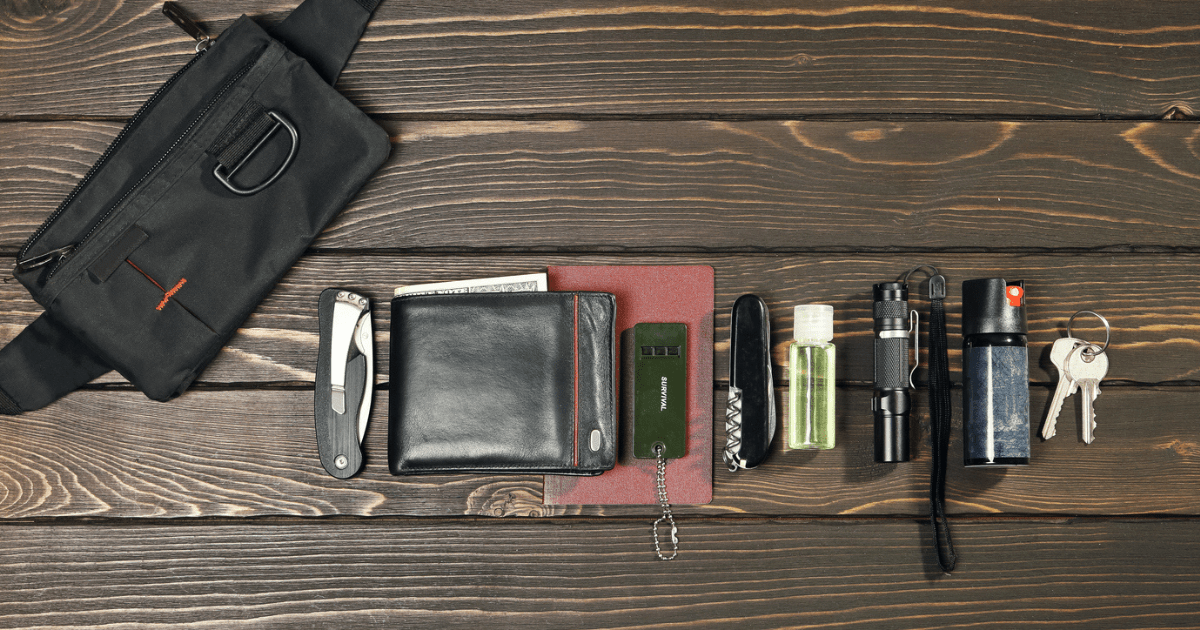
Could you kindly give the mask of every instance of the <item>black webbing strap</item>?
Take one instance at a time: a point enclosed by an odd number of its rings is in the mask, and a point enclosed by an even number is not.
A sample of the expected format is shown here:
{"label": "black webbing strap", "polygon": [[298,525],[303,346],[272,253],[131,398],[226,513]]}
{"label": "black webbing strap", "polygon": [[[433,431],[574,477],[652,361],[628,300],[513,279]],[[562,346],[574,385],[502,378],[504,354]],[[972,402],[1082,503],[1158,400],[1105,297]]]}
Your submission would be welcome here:
{"label": "black webbing strap", "polygon": [[18,404],[2,391],[0,391],[0,415],[15,415],[19,414],[23,411]]}
{"label": "black webbing strap", "polygon": [[930,494],[931,520],[939,563],[944,572],[949,573],[954,569],[957,560],[945,511],[945,492],[948,448],[952,416],[945,309],[946,281],[942,275],[936,274],[929,279],[929,297],[931,305],[930,324],[929,377],[928,384],[931,418],[932,465]]}
{"label": "black webbing strap", "polygon": [[306,0],[272,31],[272,36],[287,45],[293,52],[307,60],[326,82],[334,84],[358,42],[372,13],[381,0]]}
{"label": "black webbing strap", "polygon": [[237,113],[210,147],[208,151],[226,171],[234,171],[255,147],[258,141],[277,124],[267,113],[266,107],[251,98]]}
{"label": "black webbing strap", "polygon": [[11,342],[0,350],[0,414],[11,415],[41,408],[111,370],[103,361],[48,314],[43,313]]}

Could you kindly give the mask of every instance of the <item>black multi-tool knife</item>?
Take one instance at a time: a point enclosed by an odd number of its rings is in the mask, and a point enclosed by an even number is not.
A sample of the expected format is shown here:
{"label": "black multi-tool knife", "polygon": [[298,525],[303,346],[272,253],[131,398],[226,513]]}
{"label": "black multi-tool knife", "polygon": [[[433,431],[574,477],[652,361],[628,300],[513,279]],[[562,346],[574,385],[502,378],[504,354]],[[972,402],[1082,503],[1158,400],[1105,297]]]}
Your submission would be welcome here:
{"label": "black multi-tool knife", "polygon": [[767,458],[776,428],[776,414],[774,397],[769,316],[768,308],[762,298],[747,293],[736,300],[731,313],[729,387],[726,415],[727,442],[722,456],[730,471],[755,468]]}
{"label": "black multi-tool knife", "polygon": [[343,479],[349,478],[361,470],[364,460],[362,445],[371,408],[374,383],[373,335],[370,301],[365,297],[347,290],[332,288],[321,292],[318,306],[320,337],[316,376],[315,407],[315,424],[319,454],[323,466],[332,476]]}

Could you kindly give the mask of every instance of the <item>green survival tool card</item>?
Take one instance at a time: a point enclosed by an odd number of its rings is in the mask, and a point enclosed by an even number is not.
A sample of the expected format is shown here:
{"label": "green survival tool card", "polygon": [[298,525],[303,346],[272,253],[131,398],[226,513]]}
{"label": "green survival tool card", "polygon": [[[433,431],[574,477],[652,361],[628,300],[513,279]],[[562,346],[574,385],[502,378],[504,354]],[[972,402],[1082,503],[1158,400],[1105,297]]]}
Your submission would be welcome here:
{"label": "green survival tool card", "polygon": [[666,460],[684,456],[686,452],[687,424],[687,325],[680,323],[639,323],[634,326],[632,350],[634,379],[632,412],[633,454],[636,458],[658,458],[654,447],[661,444]]}

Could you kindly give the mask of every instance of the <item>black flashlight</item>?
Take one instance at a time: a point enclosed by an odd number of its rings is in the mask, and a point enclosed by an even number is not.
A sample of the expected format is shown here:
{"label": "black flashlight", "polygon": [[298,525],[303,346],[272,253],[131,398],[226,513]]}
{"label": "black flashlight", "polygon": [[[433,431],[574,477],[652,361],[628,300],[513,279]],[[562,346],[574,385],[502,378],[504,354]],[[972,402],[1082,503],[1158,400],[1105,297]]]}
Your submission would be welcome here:
{"label": "black flashlight", "polygon": [[873,396],[875,461],[883,463],[901,462],[910,460],[909,438],[910,386],[908,365],[909,333],[908,286],[900,281],[875,284],[873,289],[874,349],[874,392]]}

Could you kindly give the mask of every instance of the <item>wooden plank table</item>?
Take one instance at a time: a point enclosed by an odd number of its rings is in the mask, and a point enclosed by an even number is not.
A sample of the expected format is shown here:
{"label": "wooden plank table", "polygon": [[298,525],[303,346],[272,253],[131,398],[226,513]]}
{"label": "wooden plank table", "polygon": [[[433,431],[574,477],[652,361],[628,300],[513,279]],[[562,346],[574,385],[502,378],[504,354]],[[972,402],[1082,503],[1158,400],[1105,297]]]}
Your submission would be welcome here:
{"label": "wooden plank table", "polygon": [[[112,374],[40,411],[0,421],[0,628],[104,627],[405,628],[801,628],[1200,628],[1200,212],[1200,71],[1200,3],[1128,1],[867,3],[702,0],[686,4],[624,4],[608,0],[425,3],[384,0],[337,87],[392,134],[393,156],[256,311],[189,393],[168,404],[151,402]],[[730,474],[714,452],[714,502],[678,508],[680,556],[670,563],[655,559],[649,538],[654,506],[543,506],[541,477],[452,475],[396,479],[386,468],[387,307],[376,311],[380,380],[365,472],[346,483],[320,469],[311,422],[317,334],[316,295],[327,286],[355,286],[382,306],[396,285],[535,271],[561,264],[708,264],[716,271],[714,400],[720,410],[727,391],[729,305],[742,293],[758,293],[773,310],[776,375],[782,373],[795,303],[833,303],[839,357],[837,449],[816,453],[775,450],[762,468]],[[18,248],[97,158],[133,112],[192,53],[191,41],[148,0],[0,0],[0,268],[11,268]],[[1047,348],[1078,309],[1098,310],[1112,322],[1111,369],[1102,386],[1095,443],[1080,442],[1077,400],[1067,404],[1056,440],[1033,439],[1032,465],[998,472],[962,468],[959,281],[994,276],[1027,281],[1031,404],[1035,432],[1055,383]],[[928,523],[928,415],[918,392],[913,462],[885,466],[872,461],[870,287],[924,262],[946,274],[955,408],[947,500],[960,561],[952,576],[938,570]],[[295,0],[183,3],[214,33],[244,13],[278,24]],[[18,283],[0,283],[0,342],[8,342],[41,311]],[[713,417],[715,442],[723,444],[723,417]]]}

